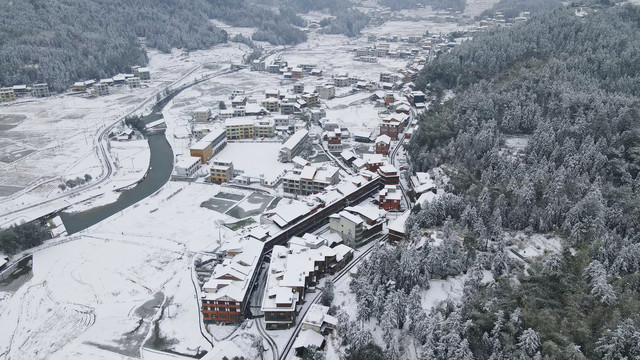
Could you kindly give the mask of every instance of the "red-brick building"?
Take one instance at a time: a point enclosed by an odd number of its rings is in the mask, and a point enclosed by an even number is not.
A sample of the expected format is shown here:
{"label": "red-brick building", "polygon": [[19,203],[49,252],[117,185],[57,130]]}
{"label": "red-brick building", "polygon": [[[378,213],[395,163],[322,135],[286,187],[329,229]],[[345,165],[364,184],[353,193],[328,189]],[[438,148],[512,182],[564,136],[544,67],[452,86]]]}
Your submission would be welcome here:
{"label": "red-brick building", "polygon": [[363,159],[366,163],[366,169],[372,172],[377,172],[378,168],[384,165],[386,161],[385,160],[383,155],[379,154],[365,154],[364,156],[363,154]]}
{"label": "red-brick building", "polygon": [[201,311],[204,323],[232,323],[241,321],[249,299],[250,290],[255,281],[260,256],[264,243],[254,239],[246,239],[240,241],[236,239],[231,247],[224,245],[218,256],[224,260],[216,266],[209,280],[203,285],[201,299]]}
{"label": "red-brick building", "polygon": [[377,171],[385,185],[395,185],[399,184],[399,174],[397,169],[391,165],[385,164],[387,165],[380,166]]}
{"label": "red-brick building", "polygon": [[394,94],[392,93],[386,93],[385,96],[385,105],[388,106],[394,103],[395,99]]}
{"label": "red-brick building", "polygon": [[398,134],[402,132],[408,118],[407,114],[395,114],[387,117],[383,120],[380,126],[380,135],[385,135],[389,136],[393,140],[398,140]]}
{"label": "red-brick building", "polygon": [[391,138],[387,135],[382,135],[378,136],[375,143],[376,147],[376,154],[388,155],[386,154],[388,154],[391,142]]}
{"label": "red-brick building", "polygon": [[378,200],[379,202],[379,208],[389,211],[400,211],[401,193],[397,187],[397,185],[387,185],[380,191]]}

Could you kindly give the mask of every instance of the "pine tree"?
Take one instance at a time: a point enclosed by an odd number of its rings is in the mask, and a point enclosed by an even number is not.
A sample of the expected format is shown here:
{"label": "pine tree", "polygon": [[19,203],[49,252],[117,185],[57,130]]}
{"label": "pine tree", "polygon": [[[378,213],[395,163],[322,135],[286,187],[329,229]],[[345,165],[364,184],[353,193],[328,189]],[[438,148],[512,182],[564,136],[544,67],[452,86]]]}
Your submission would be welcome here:
{"label": "pine tree", "polygon": [[532,329],[528,328],[520,335],[518,344],[518,348],[526,353],[527,355],[532,356],[535,354],[540,346],[540,337],[538,333]]}
{"label": "pine tree", "polygon": [[636,359],[640,358],[640,333],[631,319],[626,319],[620,323],[615,330],[607,330],[597,342],[596,345],[596,350],[603,360],[626,359]]}
{"label": "pine tree", "polygon": [[611,305],[618,299],[612,286],[608,283],[606,270],[602,264],[598,261],[594,260],[585,269],[583,273],[584,276],[590,278],[591,294],[603,304]]}

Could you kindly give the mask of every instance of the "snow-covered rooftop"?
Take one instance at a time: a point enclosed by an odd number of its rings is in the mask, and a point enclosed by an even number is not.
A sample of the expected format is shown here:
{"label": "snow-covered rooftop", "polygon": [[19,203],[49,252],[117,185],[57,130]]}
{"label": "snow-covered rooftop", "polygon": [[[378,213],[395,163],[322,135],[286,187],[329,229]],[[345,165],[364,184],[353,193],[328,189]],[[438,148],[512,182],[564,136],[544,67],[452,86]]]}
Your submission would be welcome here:
{"label": "snow-covered rooftop", "polygon": [[233,239],[234,249],[233,253],[239,252],[230,259],[226,259],[222,264],[216,266],[210,278],[203,286],[204,293],[202,297],[208,300],[215,300],[228,299],[233,301],[242,302],[246,296],[253,275],[257,267],[264,243],[254,239]]}
{"label": "snow-covered rooftop", "polygon": [[388,229],[403,234],[405,231],[405,224],[410,214],[410,211],[407,211],[397,218],[389,222]]}
{"label": "snow-covered rooftop", "polygon": [[384,134],[377,137],[375,143],[383,143],[388,145],[391,143],[391,139],[388,135]]}
{"label": "snow-covered rooftop", "polygon": [[285,148],[290,150],[294,148],[296,146],[308,135],[308,131],[306,129],[302,129],[297,131],[282,145],[282,148]]}
{"label": "snow-covered rooftop", "polygon": [[293,349],[303,348],[307,348],[313,346],[320,348],[324,341],[324,337],[318,333],[312,330],[308,329],[300,332],[297,337],[293,345]]}
{"label": "snow-covered rooftop", "polygon": [[191,149],[198,150],[203,150],[209,146],[219,137],[224,135],[226,130],[222,129],[216,129],[214,130],[213,130],[192,146]]}

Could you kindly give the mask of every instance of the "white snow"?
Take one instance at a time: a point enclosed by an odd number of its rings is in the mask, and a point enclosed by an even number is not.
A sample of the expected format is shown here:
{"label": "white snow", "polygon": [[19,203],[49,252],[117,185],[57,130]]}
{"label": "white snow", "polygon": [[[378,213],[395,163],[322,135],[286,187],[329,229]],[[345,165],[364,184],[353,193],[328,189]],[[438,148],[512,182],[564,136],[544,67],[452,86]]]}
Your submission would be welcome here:
{"label": "white snow", "polygon": [[278,156],[281,146],[279,142],[234,142],[228,144],[215,158],[223,159],[233,161],[235,170],[243,170],[245,174],[256,178],[263,174],[267,181],[274,181],[277,177],[282,175],[288,170],[293,169],[292,163],[283,163],[278,161]]}

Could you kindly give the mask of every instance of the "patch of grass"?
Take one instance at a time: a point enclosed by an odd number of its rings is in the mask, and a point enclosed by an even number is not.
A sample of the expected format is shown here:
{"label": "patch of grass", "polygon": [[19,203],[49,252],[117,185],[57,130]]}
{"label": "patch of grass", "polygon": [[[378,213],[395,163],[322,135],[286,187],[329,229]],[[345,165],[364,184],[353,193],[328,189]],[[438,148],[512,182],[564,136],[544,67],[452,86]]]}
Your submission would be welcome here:
{"label": "patch of grass", "polygon": [[224,224],[225,226],[231,230],[236,231],[248,225],[255,223],[255,221],[251,218],[247,218],[237,222],[228,224]]}

